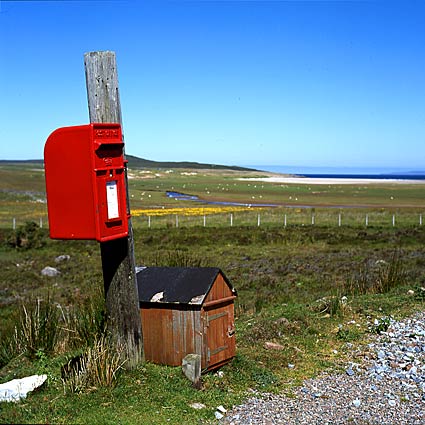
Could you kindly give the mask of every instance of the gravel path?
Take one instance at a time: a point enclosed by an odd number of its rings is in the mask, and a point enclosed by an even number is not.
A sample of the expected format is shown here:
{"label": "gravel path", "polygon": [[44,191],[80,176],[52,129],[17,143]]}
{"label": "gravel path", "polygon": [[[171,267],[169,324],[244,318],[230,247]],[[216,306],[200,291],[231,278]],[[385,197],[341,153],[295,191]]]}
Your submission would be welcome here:
{"label": "gravel path", "polygon": [[396,322],[392,320],[389,328],[378,336],[367,346],[362,348],[364,357],[360,364],[354,363],[347,364],[346,372],[338,375],[323,375],[319,378],[305,381],[303,386],[294,391],[295,397],[291,398],[283,395],[265,394],[256,394],[243,404],[228,411],[222,422],[226,424],[353,424],[405,425],[425,424],[425,312],[411,318]]}

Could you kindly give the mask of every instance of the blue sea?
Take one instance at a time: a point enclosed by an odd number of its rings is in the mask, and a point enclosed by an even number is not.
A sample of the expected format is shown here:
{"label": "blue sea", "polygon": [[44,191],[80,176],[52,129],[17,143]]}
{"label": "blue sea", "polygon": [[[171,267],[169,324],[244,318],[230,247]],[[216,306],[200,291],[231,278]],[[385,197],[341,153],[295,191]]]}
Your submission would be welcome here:
{"label": "blue sea", "polygon": [[267,165],[250,165],[247,167],[260,170],[285,174],[292,174],[314,178],[353,178],[376,179],[391,179],[414,180],[425,180],[425,170],[419,170],[404,168],[383,168],[337,167],[313,167],[291,166]]}

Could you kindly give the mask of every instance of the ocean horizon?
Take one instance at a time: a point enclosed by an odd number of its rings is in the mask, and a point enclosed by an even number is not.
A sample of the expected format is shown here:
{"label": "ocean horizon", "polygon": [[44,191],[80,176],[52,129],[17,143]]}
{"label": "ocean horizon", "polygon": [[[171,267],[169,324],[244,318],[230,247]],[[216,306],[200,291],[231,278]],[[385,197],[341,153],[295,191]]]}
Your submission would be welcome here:
{"label": "ocean horizon", "polygon": [[293,174],[307,177],[316,178],[361,178],[384,179],[394,179],[425,180],[425,170],[403,167],[331,167],[293,166],[271,165],[247,165],[247,167],[259,170],[284,174]]}

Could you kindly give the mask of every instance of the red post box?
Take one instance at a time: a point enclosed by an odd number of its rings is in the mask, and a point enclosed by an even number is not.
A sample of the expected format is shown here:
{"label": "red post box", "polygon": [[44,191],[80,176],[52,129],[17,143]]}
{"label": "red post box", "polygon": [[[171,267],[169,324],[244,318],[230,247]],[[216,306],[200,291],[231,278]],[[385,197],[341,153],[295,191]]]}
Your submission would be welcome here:
{"label": "red post box", "polygon": [[45,172],[50,237],[54,239],[94,239],[101,242],[128,236],[128,215],[126,203],[125,171],[122,134],[120,125],[111,123],[93,123],[86,125],[60,128],[54,131],[47,139],[44,150]]}

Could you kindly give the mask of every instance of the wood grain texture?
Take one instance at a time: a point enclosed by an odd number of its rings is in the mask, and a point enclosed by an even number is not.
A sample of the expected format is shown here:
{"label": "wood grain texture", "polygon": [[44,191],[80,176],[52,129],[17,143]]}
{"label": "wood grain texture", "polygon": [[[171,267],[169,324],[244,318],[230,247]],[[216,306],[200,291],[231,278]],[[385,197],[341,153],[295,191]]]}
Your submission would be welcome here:
{"label": "wood grain texture", "polygon": [[[108,324],[116,339],[117,343],[123,347],[128,357],[127,367],[132,368],[143,360],[143,342],[137,288],[135,274],[134,243],[131,219],[129,219],[129,233],[128,238],[123,238],[101,243],[101,253]],[[90,123],[118,123],[122,125],[121,109],[120,105],[117,70],[115,53],[110,51],[103,51],[99,52],[88,52],[84,56],[87,93]],[[128,195],[127,172],[125,177],[127,193],[127,212],[130,212]]]}

